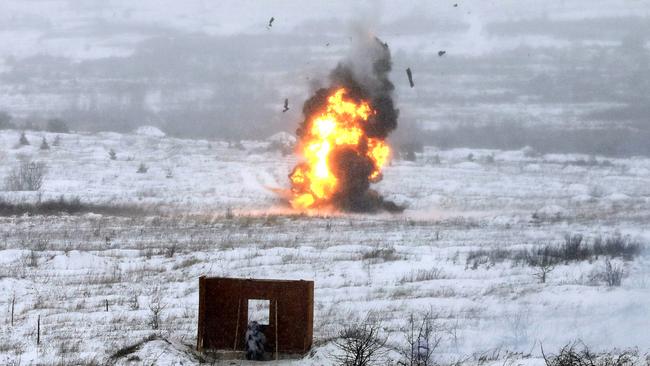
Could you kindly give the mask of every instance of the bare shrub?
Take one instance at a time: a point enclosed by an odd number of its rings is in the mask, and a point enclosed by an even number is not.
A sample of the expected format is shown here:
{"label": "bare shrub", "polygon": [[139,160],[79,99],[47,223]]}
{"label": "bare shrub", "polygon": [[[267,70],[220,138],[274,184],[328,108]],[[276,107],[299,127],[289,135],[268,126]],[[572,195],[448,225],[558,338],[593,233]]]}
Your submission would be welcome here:
{"label": "bare shrub", "polygon": [[418,319],[414,314],[410,314],[406,327],[402,330],[404,337],[404,345],[397,348],[401,356],[401,360],[397,364],[401,366],[431,366],[436,364],[433,359],[434,353],[442,341],[441,328],[436,324],[437,316],[428,311]]}
{"label": "bare shrub", "polygon": [[128,302],[129,306],[130,309],[136,311],[134,310],[139,310],[140,306],[138,299],[138,295],[134,293],[130,298]]}
{"label": "bare shrub", "polygon": [[161,323],[161,319],[162,313],[166,307],[166,305],[162,299],[162,295],[157,288],[152,295],[150,299],[149,305],[148,307],[150,311],[149,316],[148,324],[151,328],[155,330],[160,328]]}
{"label": "bare shrub", "polygon": [[527,261],[530,266],[534,267],[537,271],[533,275],[542,283],[546,283],[547,278],[549,274],[553,271],[555,267],[557,262],[556,258],[552,256],[548,247],[542,247],[535,251],[531,251],[528,255]]}
{"label": "bare shrub", "polygon": [[68,214],[92,212],[116,216],[133,216],[142,215],[147,212],[144,208],[137,206],[118,205],[96,204],[81,202],[80,197],[75,197],[67,198],[61,195],[58,199],[46,200],[33,203],[21,202],[18,203],[8,202],[0,198],[0,216],[7,216],[27,214],[34,215],[54,215],[62,213],[68,213]]}
{"label": "bare shrub", "polygon": [[173,257],[178,250],[179,248],[178,244],[176,241],[172,241],[170,244],[164,247],[164,253],[165,257],[169,258],[173,258]]}
{"label": "bare shrub", "polygon": [[10,171],[9,175],[6,179],[5,184],[5,189],[8,191],[38,191],[42,186],[47,169],[46,164],[41,162],[34,162],[26,160],[21,162],[20,166]]}
{"label": "bare shrub", "polygon": [[109,155],[109,159],[112,160],[116,160],[117,156],[116,152],[111,148],[108,153]]}
{"label": "bare shrub", "polygon": [[614,235],[603,240],[601,236],[594,240],[593,249],[594,255],[607,255],[613,257],[620,257],[626,260],[630,260],[642,252],[642,247],[640,243],[633,241],[628,237],[624,237],[617,233]]}
{"label": "bare shrub", "polygon": [[401,284],[415,282],[427,281],[446,278],[446,277],[440,268],[435,267],[428,270],[423,269],[413,270],[400,278],[398,282]]}
{"label": "bare shrub", "polygon": [[470,267],[473,269],[477,269],[481,265],[489,265],[493,266],[494,264],[503,262],[507,259],[513,259],[515,252],[500,248],[492,248],[490,249],[482,249],[474,251],[470,251],[467,256],[466,261],[466,267]]}
{"label": "bare shrub", "polygon": [[542,353],[546,366],[633,366],[646,364],[640,357],[637,350],[623,350],[621,351],[615,350],[608,352],[596,353],[592,351],[582,342],[577,341],[563,346],[557,355],[546,356],[542,347]]}
{"label": "bare shrub", "polygon": [[359,366],[384,365],[386,356],[388,351],[385,347],[387,341],[386,337],[380,335],[380,323],[369,318],[359,324],[355,324],[344,327],[339,333],[334,343],[335,347],[342,353],[332,356],[339,366]]}
{"label": "bare shrub", "polygon": [[622,281],[626,274],[623,266],[619,264],[613,263],[607,258],[603,266],[600,270],[597,270],[592,274],[591,279],[594,282],[604,282],[607,286],[612,287],[617,287],[621,285]]}
{"label": "bare shrub", "polygon": [[587,258],[589,254],[587,248],[584,246],[582,246],[583,242],[583,236],[579,234],[572,235],[567,233],[565,236],[565,243],[561,248],[563,252],[562,256],[565,261],[578,260],[583,260]]}
{"label": "bare shrub", "polygon": [[619,233],[605,239],[598,237],[590,244],[579,234],[567,234],[561,245],[546,244],[529,250],[525,249],[509,250],[500,248],[484,249],[469,252],[466,259],[466,268],[476,269],[481,265],[493,266],[495,264],[510,260],[517,264],[526,264],[540,269],[540,281],[545,280],[548,273],[553,270],[554,266],[563,263],[586,261],[592,262],[602,256],[610,258],[621,258],[625,260],[631,260],[642,253],[644,246],[640,243],[632,240],[628,237],[622,237]]}
{"label": "bare shrub", "polygon": [[362,254],[362,260],[381,261],[393,261],[401,259],[401,258],[393,247],[387,248],[378,248]]}

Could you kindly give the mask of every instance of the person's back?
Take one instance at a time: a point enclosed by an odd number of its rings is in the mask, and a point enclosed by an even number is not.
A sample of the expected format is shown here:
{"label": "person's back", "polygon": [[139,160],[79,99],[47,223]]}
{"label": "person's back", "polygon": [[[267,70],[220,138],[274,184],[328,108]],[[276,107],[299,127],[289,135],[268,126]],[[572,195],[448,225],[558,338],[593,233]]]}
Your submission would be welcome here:
{"label": "person's back", "polygon": [[266,338],[263,332],[260,324],[255,321],[253,321],[248,324],[247,330],[245,334],[246,354],[246,359],[251,360],[264,360],[265,348],[266,342]]}

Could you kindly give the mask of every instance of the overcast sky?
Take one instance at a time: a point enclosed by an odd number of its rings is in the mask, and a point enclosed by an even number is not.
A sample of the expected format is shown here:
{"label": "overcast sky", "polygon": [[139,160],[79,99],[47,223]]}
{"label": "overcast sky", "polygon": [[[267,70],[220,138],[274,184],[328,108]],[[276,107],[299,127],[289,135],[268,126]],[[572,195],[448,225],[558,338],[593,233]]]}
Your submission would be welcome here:
{"label": "overcast sky", "polygon": [[[24,56],[36,53],[45,53],[68,56],[81,59],[125,54],[132,51],[134,45],[145,37],[171,30],[212,34],[253,34],[262,32],[291,33],[302,25],[321,20],[362,21],[372,24],[386,39],[394,36],[400,30],[385,26],[402,17],[417,16],[415,21],[428,22],[458,21],[472,25],[472,29],[468,31],[467,43],[458,45],[457,52],[475,52],[489,48],[491,40],[481,34],[481,27],[488,22],[510,19],[523,19],[543,16],[555,19],[575,19],[631,15],[646,16],[650,13],[650,2],[645,0],[544,0],[521,0],[475,1],[447,0],[401,2],[389,1],[300,1],[292,0],[270,1],[241,0],[227,1],[192,0],[1,0],[0,5],[0,56]],[[321,29],[324,34],[341,32],[345,29]],[[275,18],[271,31],[266,27],[271,16]]]}
{"label": "overcast sky", "polygon": [[[393,57],[393,79],[401,124],[432,130],[449,127],[510,124],[501,131],[491,128],[496,138],[512,130],[511,126],[561,129],[630,127],[621,136],[638,136],[639,128],[649,134],[650,73],[650,0],[523,0],[344,1],[82,0],[0,0],[0,110],[12,114],[19,123],[43,123],[47,118],[60,117],[68,120],[75,129],[128,131],[142,124],[153,124],[174,135],[232,138],[263,137],[280,130],[293,132],[302,118],[300,107],[336,64],[350,54],[356,27],[373,33],[389,44]],[[520,134],[505,142],[498,139],[487,145],[515,149],[541,133],[537,129],[521,140]],[[580,150],[591,151],[605,143],[589,138]],[[404,72],[407,67],[413,70],[416,88],[410,88]],[[281,112],[284,98],[290,99],[292,108],[286,113]],[[412,128],[398,128],[397,133],[419,134]],[[558,141],[556,135],[542,141]],[[578,146],[572,141],[559,144]]]}

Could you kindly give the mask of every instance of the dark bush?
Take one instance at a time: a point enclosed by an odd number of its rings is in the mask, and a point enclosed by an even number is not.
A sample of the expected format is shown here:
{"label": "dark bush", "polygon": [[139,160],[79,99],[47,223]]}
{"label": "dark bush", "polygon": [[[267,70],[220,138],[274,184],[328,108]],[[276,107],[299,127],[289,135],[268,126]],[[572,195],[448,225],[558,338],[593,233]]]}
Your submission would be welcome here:
{"label": "dark bush", "polygon": [[523,264],[535,267],[551,269],[557,264],[584,261],[594,261],[600,257],[615,258],[630,260],[641,254],[643,248],[642,244],[629,238],[616,234],[605,239],[598,237],[590,244],[585,241],[582,235],[578,234],[573,235],[567,234],[564,241],[561,245],[548,244],[530,249],[507,250],[502,248],[482,249],[469,252],[466,259],[466,267],[475,269],[482,265],[492,265],[509,260],[518,265]]}
{"label": "dark bush", "polygon": [[146,164],[142,163],[141,162],[136,172],[140,174],[143,174],[147,172],[149,168],[148,167]]}
{"label": "dark bush", "polygon": [[637,366],[646,365],[645,361],[640,358],[637,350],[615,350],[608,352],[596,353],[592,351],[582,342],[574,342],[564,346],[557,355],[546,356],[542,347],[542,353],[546,366]]}
{"label": "dark bush", "polygon": [[393,261],[401,259],[394,248],[390,247],[391,248],[381,248],[375,249],[365,253],[363,253],[362,258],[364,260],[376,260],[389,261]]}
{"label": "dark bush", "polygon": [[0,199],[0,216],[15,216],[27,214],[30,215],[52,215],[63,214],[95,213],[119,216],[131,216],[142,215],[147,212],[145,209],[134,206],[97,204],[83,203],[78,197],[74,197],[67,199],[61,195],[58,199],[41,201],[34,203],[13,203]]}
{"label": "dark bush", "polygon": [[20,137],[19,140],[19,145],[23,146],[27,145],[31,145],[30,144],[26,136],[25,132],[22,132]]}

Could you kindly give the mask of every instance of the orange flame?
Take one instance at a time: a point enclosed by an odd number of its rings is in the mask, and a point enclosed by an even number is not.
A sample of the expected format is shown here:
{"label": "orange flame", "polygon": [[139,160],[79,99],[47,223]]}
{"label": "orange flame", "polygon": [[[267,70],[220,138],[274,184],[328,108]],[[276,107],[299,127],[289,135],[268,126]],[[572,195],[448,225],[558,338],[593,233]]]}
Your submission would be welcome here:
{"label": "orange flame", "polygon": [[337,191],[339,181],[331,169],[332,152],[341,147],[351,147],[360,154],[366,155],[374,164],[374,169],[368,178],[371,182],[379,180],[382,168],[387,161],[390,154],[390,149],[386,142],[377,138],[367,137],[362,126],[374,112],[368,103],[364,101],[357,103],[345,97],[347,91],[341,87],[328,97],[328,102],[324,111],[309,120],[308,127],[301,138],[299,149],[304,158],[304,162],[295,167],[289,177],[291,181],[293,197],[290,201],[293,208],[304,209],[317,206],[328,202]]}

